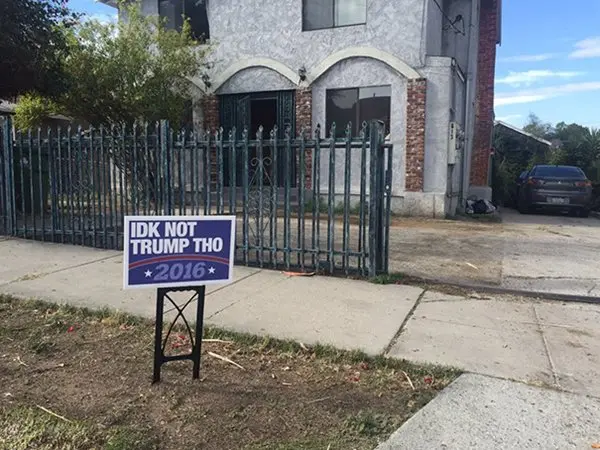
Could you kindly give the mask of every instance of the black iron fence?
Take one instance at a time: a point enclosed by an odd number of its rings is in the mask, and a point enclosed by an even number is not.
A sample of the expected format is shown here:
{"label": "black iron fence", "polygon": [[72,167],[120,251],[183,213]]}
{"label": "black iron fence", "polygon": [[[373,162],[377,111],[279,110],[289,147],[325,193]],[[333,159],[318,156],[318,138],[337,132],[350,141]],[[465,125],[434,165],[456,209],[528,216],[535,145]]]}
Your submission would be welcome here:
{"label": "black iron fence", "polygon": [[[15,133],[7,119],[2,128],[0,175],[1,230],[4,234],[22,238],[122,250],[124,215],[199,215],[229,214],[237,216],[236,261],[247,265],[324,272],[358,272],[367,276],[387,271],[392,148],[384,142],[384,130],[380,123],[363,124],[360,137],[352,137],[348,128],[345,139],[324,138],[318,128],[311,137],[305,133],[280,139],[276,129],[264,134],[262,128],[252,137],[246,129],[239,140],[235,131],[206,134],[175,132],[166,123],[128,128],[50,129]],[[335,136],[335,130],[329,130],[329,136]]]}

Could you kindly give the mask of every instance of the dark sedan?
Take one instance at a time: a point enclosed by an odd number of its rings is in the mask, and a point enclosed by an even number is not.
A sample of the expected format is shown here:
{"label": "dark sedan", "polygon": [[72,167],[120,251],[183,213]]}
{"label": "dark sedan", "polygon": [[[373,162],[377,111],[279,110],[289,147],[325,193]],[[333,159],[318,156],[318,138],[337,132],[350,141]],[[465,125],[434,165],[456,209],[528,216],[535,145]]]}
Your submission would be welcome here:
{"label": "dark sedan", "polygon": [[573,166],[536,165],[528,172],[523,174],[519,177],[518,198],[518,208],[521,213],[528,213],[535,209],[548,208],[565,211],[585,217],[589,216],[592,191],[592,184],[580,168]]}

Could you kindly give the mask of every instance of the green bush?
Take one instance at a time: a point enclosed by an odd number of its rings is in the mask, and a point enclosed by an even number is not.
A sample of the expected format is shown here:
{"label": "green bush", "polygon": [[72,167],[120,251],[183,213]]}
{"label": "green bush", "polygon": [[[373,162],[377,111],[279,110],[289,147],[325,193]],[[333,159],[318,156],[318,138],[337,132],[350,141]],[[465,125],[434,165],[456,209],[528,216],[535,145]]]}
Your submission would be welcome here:
{"label": "green bush", "polygon": [[19,98],[15,110],[14,125],[17,130],[24,131],[30,129],[34,129],[40,126],[45,119],[52,114],[56,114],[57,108],[55,104],[50,100],[35,94],[26,94]]}

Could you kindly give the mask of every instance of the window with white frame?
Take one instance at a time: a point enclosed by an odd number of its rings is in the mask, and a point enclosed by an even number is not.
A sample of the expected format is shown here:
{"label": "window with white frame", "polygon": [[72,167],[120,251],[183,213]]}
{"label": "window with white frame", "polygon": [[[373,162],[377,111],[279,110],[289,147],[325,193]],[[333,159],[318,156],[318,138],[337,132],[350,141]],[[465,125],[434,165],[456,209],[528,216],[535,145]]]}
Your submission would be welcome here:
{"label": "window with white frame", "polygon": [[366,0],[303,0],[303,30],[307,31],[362,24],[366,23]]}

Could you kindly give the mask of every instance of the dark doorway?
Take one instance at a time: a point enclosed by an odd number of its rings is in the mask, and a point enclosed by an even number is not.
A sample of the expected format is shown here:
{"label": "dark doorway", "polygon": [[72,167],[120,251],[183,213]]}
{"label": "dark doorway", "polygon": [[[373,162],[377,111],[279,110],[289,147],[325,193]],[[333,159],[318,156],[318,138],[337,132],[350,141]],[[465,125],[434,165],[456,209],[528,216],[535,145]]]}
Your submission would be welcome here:
{"label": "dark doorway", "polygon": [[[249,175],[252,179],[253,171],[251,164],[252,159],[257,157],[257,151],[255,142],[258,128],[263,125],[263,158],[268,158],[273,162],[273,153],[277,150],[277,171],[276,180],[272,179],[274,173],[272,165],[264,167],[263,185],[269,185],[276,184],[283,188],[286,178],[290,178],[292,188],[296,186],[296,150],[292,148],[291,161],[291,173],[286,173],[283,139],[287,128],[294,137],[295,129],[295,104],[294,91],[274,91],[243,94],[220,95],[220,120],[226,137],[234,127],[236,140],[240,140],[244,129],[248,128],[248,138],[251,142],[248,151]],[[232,169],[236,172],[236,185],[242,187],[244,164],[239,148],[235,160],[235,169],[230,167],[231,156],[225,152],[224,157],[224,182],[226,186],[231,186],[231,173]],[[281,140],[276,149],[270,148],[270,132],[277,126],[277,138]]]}
{"label": "dark doorway", "polygon": [[[273,130],[277,122],[277,98],[251,98],[250,103],[250,119],[252,132],[257,132],[262,125],[263,129],[262,138],[267,141],[267,145],[263,145],[261,155],[257,147],[249,148],[250,167],[249,165],[250,172],[249,177],[252,183],[259,184],[259,166],[261,166],[263,174],[262,179],[263,186],[270,186],[274,184],[273,159],[273,150],[272,146],[268,145],[271,130]],[[256,138],[259,136],[251,136],[250,138]]]}
{"label": "dark doorway", "polygon": [[261,99],[262,98],[252,99],[251,97],[250,104],[250,117],[251,125],[250,129],[254,132],[256,132],[262,124],[263,128],[263,132],[267,136],[277,123],[277,101],[275,97],[271,99],[267,98]]}

